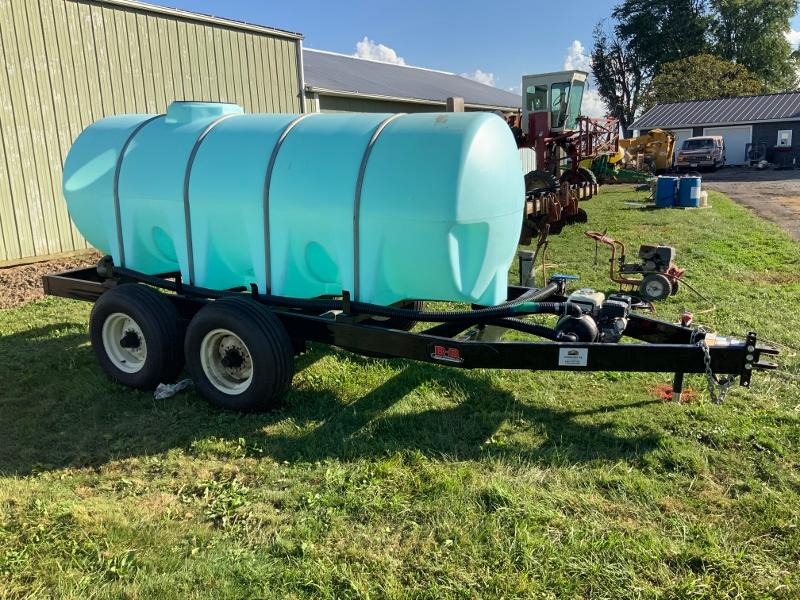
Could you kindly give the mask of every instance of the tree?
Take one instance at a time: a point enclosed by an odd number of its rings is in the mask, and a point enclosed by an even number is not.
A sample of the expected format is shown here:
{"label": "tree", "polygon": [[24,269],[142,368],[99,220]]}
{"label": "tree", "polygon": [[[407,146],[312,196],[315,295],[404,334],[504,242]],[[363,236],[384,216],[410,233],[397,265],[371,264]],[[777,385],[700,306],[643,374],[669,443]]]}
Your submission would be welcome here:
{"label": "tree", "polygon": [[798,0],[711,0],[714,13],[712,28],[715,54],[725,59],[742,65],[761,79],[765,91],[781,91],[793,88],[797,83],[797,58],[784,34],[790,30],[790,21],[798,11]]}
{"label": "tree", "polygon": [[712,17],[707,13],[707,0],[625,0],[614,8],[612,16],[616,21],[616,33],[627,42],[631,50],[637,53],[639,61],[651,72],[656,72],[661,65],[705,52],[708,48],[708,32]]}
{"label": "tree", "polygon": [[642,64],[636,51],[632,48],[630,43],[616,33],[605,30],[599,23],[594,32],[594,43],[591,59],[591,65],[598,92],[608,108],[611,115],[619,120],[623,130],[628,131],[635,118],[641,103],[641,96],[650,74],[646,66]]}
{"label": "tree", "polygon": [[681,101],[698,100],[759,94],[762,90],[762,82],[743,66],[719,58],[708,53],[664,64],[648,86],[643,105],[645,111],[656,104]]}

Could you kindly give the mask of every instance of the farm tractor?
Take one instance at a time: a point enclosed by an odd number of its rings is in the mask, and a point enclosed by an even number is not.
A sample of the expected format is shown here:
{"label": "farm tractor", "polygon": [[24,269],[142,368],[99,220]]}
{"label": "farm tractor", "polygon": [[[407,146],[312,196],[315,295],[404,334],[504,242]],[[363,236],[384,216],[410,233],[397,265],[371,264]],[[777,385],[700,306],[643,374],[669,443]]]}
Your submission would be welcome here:
{"label": "farm tractor", "polygon": [[509,122],[519,147],[532,149],[536,160],[536,168],[525,175],[526,195],[526,210],[521,239],[522,244],[530,244],[534,236],[544,237],[549,233],[558,234],[566,224],[587,222],[586,212],[579,207],[579,202],[590,199],[597,191],[597,180],[592,170],[580,164],[598,156],[619,151],[619,128],[617,119],[597,119],[581,116],[582,101],[587,83],[588,73],[577,70],[522,76],[523,105],[521,113],[510,118]]}

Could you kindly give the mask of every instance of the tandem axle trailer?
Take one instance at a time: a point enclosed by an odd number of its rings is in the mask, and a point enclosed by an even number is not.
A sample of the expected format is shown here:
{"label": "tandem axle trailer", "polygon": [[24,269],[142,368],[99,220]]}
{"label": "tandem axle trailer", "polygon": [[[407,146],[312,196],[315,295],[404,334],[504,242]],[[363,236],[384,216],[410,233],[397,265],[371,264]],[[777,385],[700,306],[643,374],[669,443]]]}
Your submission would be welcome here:
{"label": "tandem axle trailer", "polygon": [[[236,410],[263,410],[277,407],[291,383],[295,358],[309,342],[327,344],[369,357],[408,359],[457,368],[514,369],[581,372],[590,371],[664,372],[673,374],[673,398],[680,399],[686,373],[705,373],[712,399],[720,401],[735,380],[749,388],[753,371],[775,369],[776,365],[762,359],[779,351],[760,342],[752,331],[742,339],[720,337],[692,327],[666,322],[636,312],[623,297],[604,299],[601,294],[566,294],[567,278],[555,277],[543,289],[509,285],[506,305],[449,312],[423,310],[422,302],[408,302],[390,308],[351,301],[346,291],[341,298],[299,299],[262,295],[256,287],[217,291],[184,284],[177,272],[153,276],[114,266],[108,256],[94,268],[83,268],[43,277],[45,294],[95,303],[89,323],[92,346],[104,371],[115,381],[132,387],[151,388],[162,382],[174,381],[185,366],[201,395],[215,406]],[[559,320],[553,327],[525,320],[532,314],[552,314]],[[509,330],[539,339],[502,340]]]}

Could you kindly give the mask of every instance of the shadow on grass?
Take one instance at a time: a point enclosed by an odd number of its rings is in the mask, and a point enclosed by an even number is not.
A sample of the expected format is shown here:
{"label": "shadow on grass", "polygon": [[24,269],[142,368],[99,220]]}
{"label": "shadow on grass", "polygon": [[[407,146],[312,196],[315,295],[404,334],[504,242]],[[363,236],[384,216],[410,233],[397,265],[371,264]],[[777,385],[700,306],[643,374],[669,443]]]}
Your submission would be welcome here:
{"label": "shadow on grass", "polygon": [[[581,411],[571,411],[520,402],[511,393],[492,384],[486,374],[395,360],[402,370],[354,402],[344,404],[334,388],[326,391],[297,389],[290,393],[286,407],[271,414],[244,415],[214,410],[193,393],[184,393],[167,401],[154,401],[151,393],[132,390],[110,383],[98,366],[84,333],[63,333],[75,324],[54,324],[0,338],[0,474],[25,475],[51,469],[97,467],[113,459],[159,454],[172,449],[187,449],[195,441],[213,437],[244,441],[245,447],[258,449],[258,455],[286,461],[349,460],[384,456],[395,452],[419,451],[430,456],[464,459],[492,458],[560,465],[595,460],[636,460],[656,447],[660,438],[654,431],[625,438],[616,434],[606,424],[586,422],[592,414],[640,407],[656,400]],[[436,398],[434,407],[415,412],[391,410],[399,401],[424,384],[443,390]],[[492,438],[509,418],[535,431],[538,445],[515,441],[496,444]],[[318,346],[297,359],[298,373],[335,350]],[[448,390],[458,390],[458,401],[450,399]],[[371,360],[351,355],[351,361],[367,363]]]}

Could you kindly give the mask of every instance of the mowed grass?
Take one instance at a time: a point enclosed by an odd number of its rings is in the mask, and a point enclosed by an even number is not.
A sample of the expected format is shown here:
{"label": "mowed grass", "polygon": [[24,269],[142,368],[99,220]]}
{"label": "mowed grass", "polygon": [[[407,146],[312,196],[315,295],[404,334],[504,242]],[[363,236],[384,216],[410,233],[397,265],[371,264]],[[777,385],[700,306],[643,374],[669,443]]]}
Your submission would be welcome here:
{"label": "mowed grass", "polygon": [[[608,232],[630,243],[669,242],[677,247],[679,263],[689,269],[690,281],[714,298],[717,310],[697,317],[707,328],[740,335],[751,329],[782,347],[781,371],[755,375],[752,389],[735,388],[723,406],[709,404],[700,375],[687,378],[699,397],[683,405],[659,400],[656,386],[671,384],[670,375],[611,373],[577,374],[458,370],[396,360],[380,362],[318,345],[298,359],[294,387],[283,411],[247,416],[212,410],[191,391],[165,401],[109,383],[99,369],[87,340],[88,304],[51,298],[0,313],[0,597],[117,598],[797,598],[800,594],[800,344],[800,244],[720,195],[712,194],[713,210],[645,211],[623,204],[644,195],[617,187],[586,204],[592,228]],[[594,266],[594,246],[578,226],[553,239],[548,256],[552,271],[580,274],[582,285],[609,290],[605,247]],[[686,290],[658,307],[659,316],[672,320],[685,308],[702,311],[706,304]]]}

